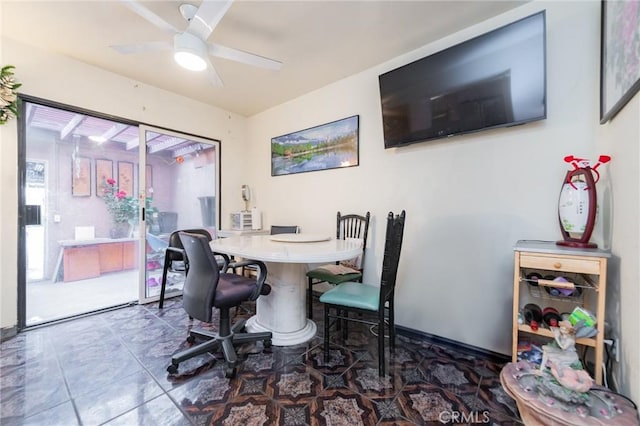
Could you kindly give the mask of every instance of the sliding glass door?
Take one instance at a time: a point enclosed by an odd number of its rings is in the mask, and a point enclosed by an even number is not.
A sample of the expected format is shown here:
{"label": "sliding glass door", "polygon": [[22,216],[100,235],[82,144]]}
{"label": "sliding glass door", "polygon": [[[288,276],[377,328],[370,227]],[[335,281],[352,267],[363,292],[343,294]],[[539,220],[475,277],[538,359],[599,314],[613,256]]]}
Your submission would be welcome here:
{"label": "sliding glass door", "polygon": [[[136,176],[140,153],[127,142],[138,137],[138,125],[44,103],[24,101],[24,112],[20,118],[23,131],[20,146],[21,193],[20,204],[21,259],[19,324],[22,328],[138,301],[138,242],[132,232],[136,220],[135,209],[137,193],[133,186]],[[130,181],[124,181],[122,173],[126,168]]]}
{"label": "sliding glass door", "polygon": [[[171,233],[178,229],[205,228],[214,236],[218,220],[220,142],[129,122],[38,100],[24,99],[20,120],[21,132],[19,154],[20,179],[19,216],[20,231],[18,292],[19,296],[18,327],[32,326],[125,304],[158,300],[165,255]],[[181,294],[185,265],[175,261],[168,270],[167,297]]]}
{"label": "sliding glass door", "polygon": [[140,173],[140,191],[145,197],[144,217],[140,217],[142,227],[141,244],[145,248],[142,259],[144,266],[141,270],[139,299],[143,302],[157,300],[160,294],[164,268],[167,267],[166,290],[165,298],[180,295],[185,277],[185,266],[183,261],[173,261],[165,266],[165,254],[171,234],[176,230],[195,229],[206,229],[214,238],[218,224],[220,142],[147,126],[140,126],[140,140],[145,142],[140,156],[144,159],[144,173]]}

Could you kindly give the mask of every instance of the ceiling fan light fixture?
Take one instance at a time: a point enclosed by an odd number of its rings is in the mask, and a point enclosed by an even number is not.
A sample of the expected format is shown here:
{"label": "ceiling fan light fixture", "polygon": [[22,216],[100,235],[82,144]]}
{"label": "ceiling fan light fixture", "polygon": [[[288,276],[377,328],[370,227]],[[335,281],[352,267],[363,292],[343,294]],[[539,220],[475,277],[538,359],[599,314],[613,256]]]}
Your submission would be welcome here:
{"label": "ceiling fan light fixture", "polygon": [[185,32],[186,33],[176,34],[174,38],[174,58],[177,63],[184,68],[193,71],[204,71],[207,67],[207,63],[205,59],[207,54],[206,45],[202,40],[195,36]]}

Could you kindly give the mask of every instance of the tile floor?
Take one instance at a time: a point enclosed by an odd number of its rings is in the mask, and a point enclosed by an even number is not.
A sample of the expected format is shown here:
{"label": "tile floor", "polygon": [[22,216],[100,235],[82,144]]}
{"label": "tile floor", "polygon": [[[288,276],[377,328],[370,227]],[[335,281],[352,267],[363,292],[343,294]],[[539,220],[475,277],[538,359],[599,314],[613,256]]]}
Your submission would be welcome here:
{"label": "tile floor", "polygon": [[[138,300],[138,290],[139,269],[127,271],[104,274],[98,277],[68,282],[59,281],[55,283],[49,280],[34,282],[28,282],[26,288],[26,322],[28,326],[35,325],[110,307],[124,304]],[[159,294],[159,285],[158,289],[156,294]]]}
{"label": "tile floor", "polygon": [[[156,304],[129,307],[24,332],[0,345],[0,425],[243,425],[366,425],[491,424],[502,425],[521,424],[514,402],[502,390],[498,375],[502,365],[422,340],[398,335],[396,352],[388,359],[387,376],[378,378],[375,339],[366,328],[351,327],[348,341],[344,341],[338,336],[332,341],[330,362],[323,362],[321,335],[299,346],[263,348],[261,343],[242,347],[237,377],[228,380],[224,375],[224,363],[209,353],[181,364],[179,376],[171,376],[165,371],[172,353],[185,346],[187,329],[204,325],[190,320],[181,307],[181,299],[172,299],[159,311]],[[322,318],[319,305],[314,318]]]}

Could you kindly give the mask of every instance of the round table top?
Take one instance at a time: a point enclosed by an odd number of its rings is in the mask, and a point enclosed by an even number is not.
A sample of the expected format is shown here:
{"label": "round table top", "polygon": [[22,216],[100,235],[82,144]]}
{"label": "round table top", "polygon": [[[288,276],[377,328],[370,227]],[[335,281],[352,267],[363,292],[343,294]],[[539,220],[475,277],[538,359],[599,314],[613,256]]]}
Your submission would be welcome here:
{"label": "round table top", "polygon": [[[212,240],[210,244],[212,251],[240,257],[267,262],[290,263],[315,263],[332,262],[356,258],[362,253],[362,240],[350,240],[330,239],[321,241],[299,241],[305,238],[298,238],[292,242],[273,241],[270,235],[250,235],[248,236],[237,236]],[[319,238],[310,238],[314,240]]]}

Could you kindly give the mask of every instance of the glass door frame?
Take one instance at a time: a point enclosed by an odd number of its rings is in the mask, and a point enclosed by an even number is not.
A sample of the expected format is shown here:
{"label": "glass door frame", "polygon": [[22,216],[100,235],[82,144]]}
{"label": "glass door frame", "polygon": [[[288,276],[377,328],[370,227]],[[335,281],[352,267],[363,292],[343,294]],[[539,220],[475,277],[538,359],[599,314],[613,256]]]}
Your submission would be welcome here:
{"label": "glass door frame", "polygon": [[[26,216],[25,197],[27,149],[26,143],[28,122],[27,104],[32,103],[94,117],[114,121],[139,128],[140,141],[144,141],[144,129],[170,134],[207,144],[216,146],[216,194],[217,198],[215,223],[216,231],[220,229],[221,193],[221,140],[189,134],[149,125],[132,120],[72,105],[24,94],[19,94],[19,113],[17,121],[17,155],[18,171],[16,192],[17,196],[17,223],[18,227],[17,250],[17,331],[30,328],[26,323],[27,318],[26,283],[27,279],[26,262]],[[144,274],[146,270],[144,262],[145,256],[145,232],[140,232],[139,241],[139,249],[136,254],[137,258],[140,262],[139,289],[144,283]],[[139,158],[140,170],[144,170],[146,163],[146,143],[139,143]],[[143,190],[139,194],[141,202],[146,203],[144,189],[146,184],[144,173],[141,172],[138,187]],[[139,221],[139,229],[144,230],[146,221],[140,208]],[[157,296],[154,298],[139,297],[138,303],[147,303],[160,298]],[[38,323],[35,327],[43,325]],[[89,312],[82,315],[93,313]]]}
{"label": "glass door frame", "polygon": [[[213,139],[145,124],[139,124],[139,158],[140,170],[145,170],[147,163],[147,132],[166,135],[177,138],[186,139],[190,141],[215,147],[215,183],[216,213],[214,217],[214,225],[216,232],[220,230],[221,192],[221,141]],[[146,240],[147,232],[145,208],[139,211],[139,260],[139,304],[145,304],[155,302],[159,300],[159,295],[147,296]],[[146,179],[146,173],[139,173],[138,186],[139,206],[147,206]],[[181,295],[182,291],[177,292],[171,292],[171,296],[165,295],[165,300],[169,298]]]}
{"label": "glass door frame", "polygon": [[[111,121],[130,126],[141,126],[138,122],[120,117],[46,99],[24,94],[18,94],[19,113],[17,119],[17,158],[18,162],[17,197],[18,240],[17,247],[17,331],[32,327],[37,327],[59,320],[47,321],[33,325],[27,325],[27,297],[26,220],[27,216],[26,207],[26,190],[27,136],[27,129],[29,125],[29,116],[27,108],[27,104],[35,104]],[[82,316],[95,311],[91,311],[74,315],[70,317]]]}

